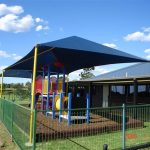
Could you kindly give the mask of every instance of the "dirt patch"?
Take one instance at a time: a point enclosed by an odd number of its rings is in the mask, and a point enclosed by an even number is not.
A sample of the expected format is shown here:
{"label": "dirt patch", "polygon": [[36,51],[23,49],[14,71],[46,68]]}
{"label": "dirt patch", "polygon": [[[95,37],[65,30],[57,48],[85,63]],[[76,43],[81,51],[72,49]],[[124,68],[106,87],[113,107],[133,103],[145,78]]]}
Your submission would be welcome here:
{"label": "dirt patch", "polygon": [[0,122],[0,143],[3,145],[0,145],[0,150],[18,150],[18,149],[14,142],[13,143],[10,135],[4,125]]}

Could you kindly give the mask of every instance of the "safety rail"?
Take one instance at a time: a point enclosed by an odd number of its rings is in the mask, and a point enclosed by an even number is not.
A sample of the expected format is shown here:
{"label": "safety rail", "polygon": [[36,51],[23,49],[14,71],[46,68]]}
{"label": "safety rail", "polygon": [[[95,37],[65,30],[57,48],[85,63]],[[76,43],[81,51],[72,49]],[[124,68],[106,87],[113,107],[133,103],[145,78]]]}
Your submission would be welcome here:
{"label": "safety rail", "polygon": [[[34,110],[32,113],[34,114],[33,121],[33,138],[32,143],[29,143],[30,121],[31,109],[18,105],[13,102],[8,101],[0,98],[0,119],[6,127],[12,136],[13,139],[18,145],[21,149],[56,149],[54,150],[63,149],[69,150],[72,149],[85,149],[94,150],[103,149],[104,144],[108,144],[108,149],[129,149],[135,147],[148,147],[150,144],[150,105],[126,106],[125,105],[121,106],[104,108],[84,108],[78,109],[44,110]],[[52,111],[55,112],[55,116],[52,117]],[[70,120],[69,125],[68,124],[68,119]],[[61,110],[61,117],[60,115]]]}

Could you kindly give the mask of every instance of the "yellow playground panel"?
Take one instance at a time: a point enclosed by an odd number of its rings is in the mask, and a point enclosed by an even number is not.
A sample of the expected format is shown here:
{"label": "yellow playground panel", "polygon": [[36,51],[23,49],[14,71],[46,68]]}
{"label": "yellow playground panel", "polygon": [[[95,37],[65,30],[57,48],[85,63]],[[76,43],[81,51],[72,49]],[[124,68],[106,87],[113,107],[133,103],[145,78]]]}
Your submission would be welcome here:
{"label": "yellow playground panel", "polygon": [[[45,79],[44,80],[43,86],[44,84],[43,89],[43,94],[47,94],[48,81],[49,80]],[[62,80],[59,80],[58,84],[58,88],[57,93],[61,93],[62,91],[62,87],[63,83]],[[53,93],[56,89],[56,83],[51,82],[51,86],[50,87],[52,88],[49,90]]]}
{"label": "yellow playground panel", "polygon": [[[50,91],[51,95],[54,91],[55,93],[56,90],[57,93],[58,95],[55,96],[55,100],[54,109],[56,110],[60,110],[60,93],[62,93],[63,92],[62,87],[63,83],[61,79],[60,78],[58,84],[58,88],[57,92],[56,89],[56,82],[54,83],[51,82],[51,87],[50,85],[51,88],[50,90],[51,92]],[[63,96],[62,101],[62,109],[67,109],[68,101],[68,97],[67,96]],[[44,84],[43,89],[43,94],[46,95],[47,93],[48,81],[49,80],[45,79],[44,80],[43,86]]]}

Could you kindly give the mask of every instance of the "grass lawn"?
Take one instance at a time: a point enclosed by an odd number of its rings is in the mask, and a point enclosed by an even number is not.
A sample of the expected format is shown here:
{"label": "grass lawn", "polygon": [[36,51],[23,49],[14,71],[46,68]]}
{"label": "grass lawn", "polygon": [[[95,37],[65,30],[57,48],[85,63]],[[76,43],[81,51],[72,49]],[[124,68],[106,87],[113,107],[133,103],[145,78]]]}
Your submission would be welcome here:
{"label": "grass lawn", "polygon": [[[38,148],[36,149],[43,149],[60,150],[64,150],[62,149],[69,150],[91,150],[97,150],[102,149],[103,145],[104,144],[108,144],[110,150],[117,149],[121,149],[122,143],[122,132],[115,132],[113,133],[108,133],[99,135],[83,137],[73,138],[68,139],[64,140],[55,140],[41,143],[37,143],[36,147]],[[150,142],[150,122],[145,122],[145,127],[143,128],[134,129],[130,129],[126,131],[126,145],[127,147],[132,146],[138,145],[138,144]]]}

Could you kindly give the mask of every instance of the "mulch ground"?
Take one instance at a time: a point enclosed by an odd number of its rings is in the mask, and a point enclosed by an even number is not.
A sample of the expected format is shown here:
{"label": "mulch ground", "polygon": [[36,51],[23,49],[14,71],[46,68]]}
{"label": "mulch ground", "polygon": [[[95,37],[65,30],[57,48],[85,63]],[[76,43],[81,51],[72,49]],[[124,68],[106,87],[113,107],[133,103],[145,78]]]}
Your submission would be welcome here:
{"label": "mulch ground", "polygon": [[14,141],[13,143],[9,133],[8,132],[4,125],[0,122],[0,139],[1,141],[0,142],[3,144],[0,146],[0,150],[18,150],[18,148],[15,144]]}
{"label": "mulch ground", "polygon": [[[46,115],[40,112],[38,113],[37,114],[37,122],[36,137],[36,141],[39,141],[57,139],[61,138],[61,139],[65,138],[83,136],[94,135],[102,133],[108,133],[121,130],[122,126],[121,124],[121,120],[115,119],[113,116],[113,120],[110,116],[106,117],[99,115],[94,114],[90,114],[90,123],[88,124],[87,125],[86,120],[77,120],[73,122],[72,122],[70,127],[68,127],[67,122],[64,118],[60,124],[57,116],[53,121],[51,118],[51,116],[47,116],[46,118]],[[126,128],[136,128],[143,127],[144,125],[144,123],[142,121],[134,119],[129,117],[126,121]]]}

